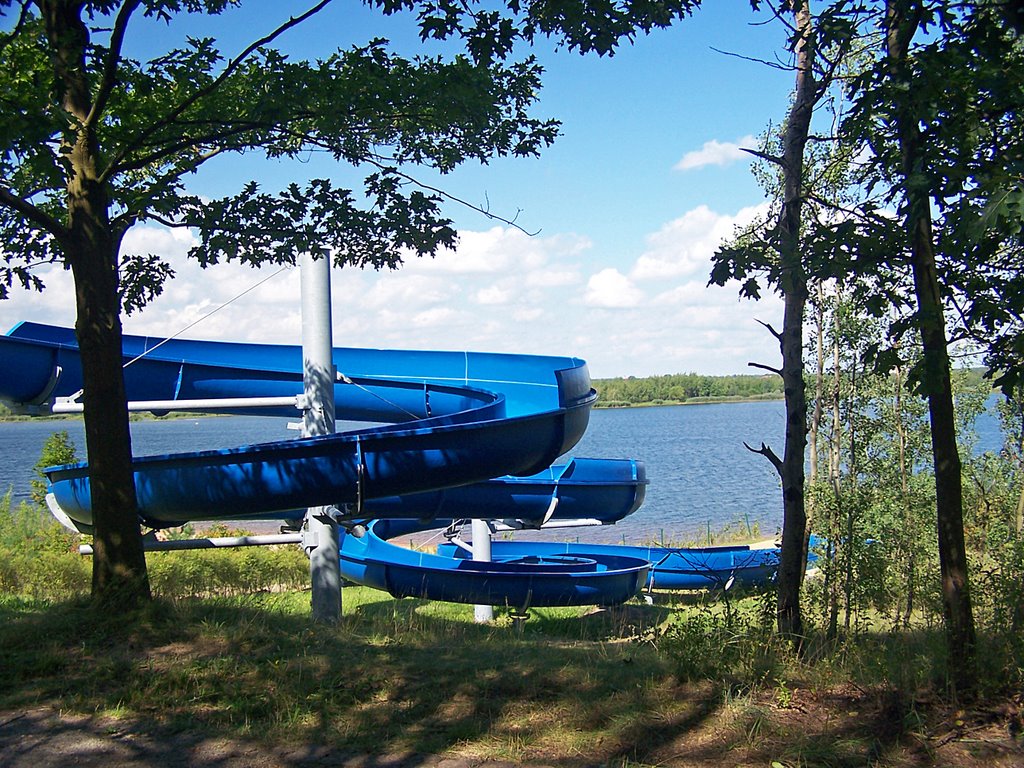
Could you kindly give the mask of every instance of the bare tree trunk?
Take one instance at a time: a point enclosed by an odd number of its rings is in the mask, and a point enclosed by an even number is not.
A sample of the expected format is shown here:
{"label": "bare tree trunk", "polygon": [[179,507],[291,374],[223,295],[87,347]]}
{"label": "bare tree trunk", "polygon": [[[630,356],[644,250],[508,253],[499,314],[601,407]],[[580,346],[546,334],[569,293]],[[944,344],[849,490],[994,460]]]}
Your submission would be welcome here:
{"label": "bare tree trunk", "polygon": [[[816,363],[814,406],[808,427],[808,436],[810,460],[809,471],[809,485],[813,489],[818,481],[819,467],[818,441],[823,413],[824,379],[824,296],[822,282],[818,280],[815,287],[816,299],[814,310],[815,318]],[[818,512],[815,503],[815,497],[812,493],[807,505],[807,519],[803,550],[803,558],[806,563],[809,551],[811,534]]]}
{"label": "bare tree trunk", "polygon": [[[938,546],[949,655],[948,662],[951,680],[958,693],[970,693],[974,687],[974,653],[976,640],[968,582],[967,560],[964,535],[961,463],[956,442],[951,375],[943,307],[936,265],[929,192],[914,181],[919,175],[923,141],[917,117],[908,104],[899,104],[896,111],[896,125],[901,153],[906,203],[906,229],[910,240],[911,264],[918,307],[917,322],[921,337],[924,357],[924,386],[929,408],[936,489]],[[897,82],[906,82],[905,69],[911,40],[916,32],[919,18],[904,15],[902,7],[893,0],[888,0],[886,10],[887,57],[890,74]]]}
{"label": "bare tree trunk", "polygon": [[66,262],[71,268],[75,279],[77,312],[76,332],[81,350],[85,430],[90,473],[94,527],[93,598],[101,608],[124,610],[151,598],[137,510],[122,363],[122,337],[117,276],[117,254],[119,242],[111,227],[107,189],[98,172],[99,149],[84,58],[89,33],[79,14],[79,4],[54,1],[41,3],[41,10],[54,54],[55,83],[70,123],[64,139],[65,172],[67,180],[68,208],[67,234],[62,243]]}
{"label": "bare tree trunk", "polygon": [[819,469],[818,440],[823,411],[824,381],[824,296],[822,282],[818,281],[816,285],[815,326],[816,358],[815,385],[815,403],[809,425],[808,435],[809,449],[809,482],[812,486],[818,481]]}
{"label": "bare tree trunk", "polygon": [[1024,529],[1024,483],[1022,483],[1021,491],[1019,495],[1016,509],[1015,528],[1018,537]]}
{"label": "bare tree trunk", "polygon": [[807,416],[803,359],[803,332],[804,312],[808,291],[800,246],[800,227],[803,196],[803,173],[804,153],[813,112],[819,93],[813,72],[815,57],[813,20],[807,3],[795,5],[794,12],[798,39],[796,45],[796,82],[794,100],[788,115],[783,148],[784,198],[778,227],[781,285],[784,295],[784,317],[780,341],[782,356],[782,375],[786,407],[786,430],[784,455],[779,469],[782,482],[783,506],[783,527],[778,578],[777,622],[779,632],[802,648],[804,634],[800,603],[800,591],[806,566],[805,549],[806,526],[804,461],[807,436]]}

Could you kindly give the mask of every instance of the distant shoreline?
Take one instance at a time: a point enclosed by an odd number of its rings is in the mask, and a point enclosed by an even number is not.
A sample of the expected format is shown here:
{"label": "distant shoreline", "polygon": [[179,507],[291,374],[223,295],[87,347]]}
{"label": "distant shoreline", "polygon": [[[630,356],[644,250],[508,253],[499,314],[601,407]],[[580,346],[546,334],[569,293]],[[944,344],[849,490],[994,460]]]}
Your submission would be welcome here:
{"label": "distant shoreline", "polygon": [[682,401],[669,401],[630,403],[613,402],[605,404],[598,400],[594,407],[603,410],[620,410],[651,407],[674,406],[682,406],[729,403],[745,403],[771,401],[783,401],[785,396],[773,394],[769,395],[704,397],[693,398]]}
{"label": "distant shoreline", "polygon": [[[80,413],[37,415],[25,415],[5,413],[0,415],[0,423],[13,423],[29,421],[44,421],[53,422],[82,421],[84,416]],[[148,412],[133,412],[129,414],[129,421],[147,421],[204,418],[220,415],[220,414],[177,412],[156,416]]]}

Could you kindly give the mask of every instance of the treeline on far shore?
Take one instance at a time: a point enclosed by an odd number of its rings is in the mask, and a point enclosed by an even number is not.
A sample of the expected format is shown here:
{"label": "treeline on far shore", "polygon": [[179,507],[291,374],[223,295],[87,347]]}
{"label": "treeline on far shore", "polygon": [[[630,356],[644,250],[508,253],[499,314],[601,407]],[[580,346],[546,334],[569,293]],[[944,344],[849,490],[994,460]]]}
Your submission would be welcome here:
{"label": "treeline on far shore", "polygon": [[750,375],[712,376],[692,373],[642,377],[632,377],[594,380],[593,384],[600,396],[597,407],[624,407],[644,405],[676,404],[725,400],[774,399],[783,397],[781,377],[771,375]]}

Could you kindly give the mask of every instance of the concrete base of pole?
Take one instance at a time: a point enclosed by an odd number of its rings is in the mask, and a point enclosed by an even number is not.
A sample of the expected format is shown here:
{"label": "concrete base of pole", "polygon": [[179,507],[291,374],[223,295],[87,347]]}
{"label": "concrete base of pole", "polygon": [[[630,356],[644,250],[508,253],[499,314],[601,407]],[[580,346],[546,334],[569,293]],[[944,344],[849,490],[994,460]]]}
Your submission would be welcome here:
{"label": "concrete base of pole", "polygon": [[[471,525],[473,561],[491,562],[491,531],[487,521],[473,519]],[[474,610],[474,618],[476,623],[488,623],[494,620],[493,607],[489,605],[475,605]]]}

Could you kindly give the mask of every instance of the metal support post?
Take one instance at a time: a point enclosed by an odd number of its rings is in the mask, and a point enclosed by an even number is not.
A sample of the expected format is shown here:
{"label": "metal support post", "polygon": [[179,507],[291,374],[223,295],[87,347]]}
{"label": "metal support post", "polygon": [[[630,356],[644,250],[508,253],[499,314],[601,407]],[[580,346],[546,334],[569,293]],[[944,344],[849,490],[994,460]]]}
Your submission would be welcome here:
{"label": "metal support post", "polygon": [[[473,519],[471,525],[472,547],[473,553],[471,558],[475,561],[491,562],[491,530],[488,521],[484,520]],[[489,605],[474,605],[474,618],[476,623],[490,623],[493,619],[493,607]]]}
{"label": "metal support post", "polygon": [[[334,383],[336,377],[333,359],[330,277],[330,255],[325,252],[318,258],[306,253],[300,257],[300,270],[302,317],[303,379],[306,401],[302,432],[303,436],[315,436],[333,433],[335,429]],[[341,620],[341,590],[338,527],[328,507],[312,507],[307,510],[304,523],[306,548],[309,555],[312,596],[312,617],[315,622],[334,624]]]}

